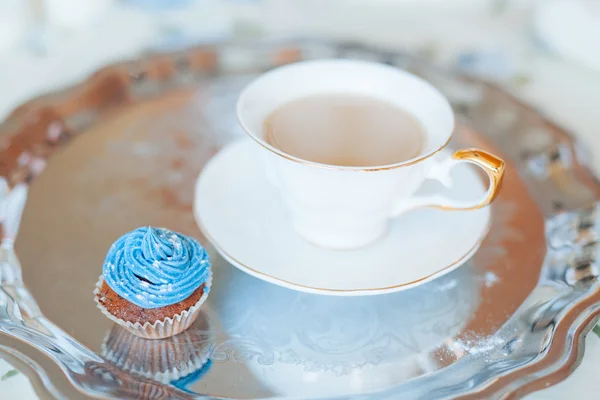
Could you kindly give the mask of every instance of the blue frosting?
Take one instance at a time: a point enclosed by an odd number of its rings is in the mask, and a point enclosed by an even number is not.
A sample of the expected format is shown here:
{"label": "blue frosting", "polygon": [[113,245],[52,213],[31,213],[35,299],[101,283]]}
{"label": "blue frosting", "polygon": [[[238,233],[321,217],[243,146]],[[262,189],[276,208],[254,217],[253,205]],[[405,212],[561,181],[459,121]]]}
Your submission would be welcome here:
{"label": "blue frosting", "polygon": [[210,273],[210,259],[204,248],[194,239],[179,233],[162,228],[142,227],[128,233],[119,238],[111,247],[106,257],[103,267],[104,280],[118,295],[143,308],[157,308],[174,304],[187,298],[206,281]]}

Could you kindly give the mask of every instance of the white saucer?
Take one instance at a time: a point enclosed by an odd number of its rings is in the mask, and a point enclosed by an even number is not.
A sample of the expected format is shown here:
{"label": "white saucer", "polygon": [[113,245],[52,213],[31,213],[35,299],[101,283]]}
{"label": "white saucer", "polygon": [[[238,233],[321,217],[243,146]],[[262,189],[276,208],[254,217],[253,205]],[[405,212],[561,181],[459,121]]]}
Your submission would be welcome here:
{"label": "white saucer", "polygon": [[[276,189],[269,184],[256,156],[253,141],[244,138],[225,147],[207,164],[197,180],[194,209],[196,220],[205,235],[228,261],[245,272],[269,282],[296,290],[327,295],[363,295],[395,292],[419,285],[449,272],[464,263],[478,248],[488,230],[490,215],[489,208],[470,211],[445,211],[429,209],[416,210],[393,220],[387,235],[370,246],[348,251],[330,250],[314,246],[305,241],[293,231],[288,221],[287,211]],[[454,187],[448,191],[451,196],[458,198],[473,198],[485,192],[484,184],[473,169],[460,166],[453,170]]]}

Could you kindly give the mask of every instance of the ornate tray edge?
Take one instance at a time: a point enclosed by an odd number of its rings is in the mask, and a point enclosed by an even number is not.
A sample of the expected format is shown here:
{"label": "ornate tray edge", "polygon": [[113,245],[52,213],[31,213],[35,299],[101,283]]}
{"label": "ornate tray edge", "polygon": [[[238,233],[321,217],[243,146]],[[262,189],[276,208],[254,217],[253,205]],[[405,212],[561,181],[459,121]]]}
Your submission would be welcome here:
{"label": "ornate tray edge", "polygon": [[[86,80],[67,89],[38,97],[16,108],[0,125],[0,178],[5,177],[9,188],[28,183],[41,173],[49,156],[78,133],[91,125],[96,117],[86,114],[85,110],[92,105],[102,112],[109,112],[117,106],[126,105],[141,97],[149,97],[166,85],[171,90],[199,81],[222,68],[218,46],[201,46],[189,50],[147,56],[138,60],[111,65],[103,68]],[[511,372],[492,382],[484,382],[468,390],[462,398],[479,398],[483,397],[520,398],[526,394],[555,384],[566,378],[579,365],[585,350],[585,337],[600,315],[600,288],[594,284],[580,302],[565,313],[555,326],[553,336],[565,341],[565,347],[553,345],[536,361],[527,365],[527,380],[513,376],[522,370]],[[568,145],[572,158],[572,165],[575,175],[595,194],[596,200],[600,195],[600,182],[590,170],[577,147],[577,141],[571,134],[544,117],[547,126]],[[0,294],[4,306],[13,301],[20,306],[26,319],[41,321],[45,320],[35,305],[26,303],[33,301],[18,276],[8,282],[3,278]],[[281,48],[270,62],[270,66],[291,62],[300,58],[301,52],[298,47],[277,43]],[[33,382],[36,392],[54,397],[58,394],[49,384],[49,374],[42,368],[30,368],[40,377]],[[0,343],[9,342],[16,337],[48,355],[47,347],[32,343],[26,337],[10,330],[0,329]],[[509,98],[511,102],[540,115],[538,111],[493,84],[476,82]],[[10,357],[20,358],[23,363],[30,365],[29,357],[18,350],[9,355],[1,345],[0,352]],[[16,321],[5,309],[0,314],[0,328],[7,321]],[[65,349],[63,340],[73,341],[61,332],[53,345]],[[335,43],[341,49],[361,49],[362,45],[351,43]],[[4,239],[12,240],[17,233],[8,229],[4,220]],[[78,345],[78,349],[97,362],[102,362],[89,350]],[[169,79],[177,73],[187,76],[185,81],[174,82]],[[54,359],[54,365],[68,375],[61,360]],[[39,329],[27,328],[38,333]],[[77,390],[86,391],[81,385]],[[80,383],[71,381],[76,387]]]}

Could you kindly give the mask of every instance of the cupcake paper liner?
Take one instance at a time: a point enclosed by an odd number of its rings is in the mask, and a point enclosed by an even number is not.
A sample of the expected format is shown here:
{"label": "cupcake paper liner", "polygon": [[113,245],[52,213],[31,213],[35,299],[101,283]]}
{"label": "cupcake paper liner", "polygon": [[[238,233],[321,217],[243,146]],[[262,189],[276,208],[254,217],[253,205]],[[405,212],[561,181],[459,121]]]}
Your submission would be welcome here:
{"label": "cupcake paper liner", "polygon": [[200,313],[201,317],[205,323],[198,324],[199,320],[190,327],[190,329],[180,334],[169,338],[158,340],[149,340],[133,335],[120,325],[115,325],[106,337],[101,347],[101,355],[116,366],[132,373],[161,382],[166,383],[186,377],[201,369],[207,363],[214,340],[214,335],[211,334],[206,318]]}
{"label": "cupcake paper liner", "polygon": [[146,339],[161,339],[173,336],[186,330],[194,321],[197,317],[200,310],[200,307],[207,297],[212,283],[212,271],[209,271],[209,275],[206,281],[203,294],[199,300],[192,306],[188,309],[171,317],[151,323],[147,322],[143,324],[138,322],[134,323],[120,319],[111,314],[107,310],[99,301],[99,294],[104,280],[101,275],[94,291],[94,299],[101,312],[108,318],[121,326],[133,334]]}

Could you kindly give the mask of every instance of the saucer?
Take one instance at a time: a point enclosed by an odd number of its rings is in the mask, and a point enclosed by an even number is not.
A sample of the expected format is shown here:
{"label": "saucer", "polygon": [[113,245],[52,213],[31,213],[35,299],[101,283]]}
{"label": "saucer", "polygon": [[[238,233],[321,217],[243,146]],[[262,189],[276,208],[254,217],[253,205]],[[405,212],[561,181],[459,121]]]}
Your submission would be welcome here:
{"label": "saucer", "polygon": [[[295,290],[319,294],[348,296],[381,294],[399,291],[419,285],[445,274],[465,263],[478,248],[488,231],[490,219],[490,207],[468,211],[445,211],[425,208],[412,211],[392,220],[387,234],[371,245],[357,249],[341,251],[317,247],[305,241],[291,227],[285,206],[277,190],[267,180],[251,140],[246,138],[228,145],[210,160],[201,173],[196,184],[194,210],[196,220],[202,231],[224,258],[243,271],[260,279]],[[485,184],[470,166],[457,166],[452,172],[453,187],[443,191],[453,198],[473,198],[486,192]],[[422,191],[431,190],[427,182]]]}

